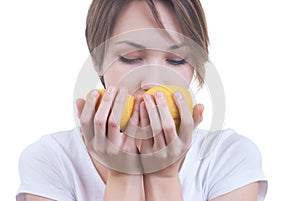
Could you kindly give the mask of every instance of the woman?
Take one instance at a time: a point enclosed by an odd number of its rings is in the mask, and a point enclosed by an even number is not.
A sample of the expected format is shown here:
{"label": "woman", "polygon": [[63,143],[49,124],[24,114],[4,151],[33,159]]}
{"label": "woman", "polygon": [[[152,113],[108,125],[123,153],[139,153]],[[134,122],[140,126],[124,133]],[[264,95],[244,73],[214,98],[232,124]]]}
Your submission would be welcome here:
{"label": "woman", "polygon": [[[96,90],[92,91],[86,100],[80,99],[77,102],[78,115],[81,125],[79,129],[47,135],[24,150],[20,159],[20,173],[22,182],[16,200],[38,201],[59,200],[83,200],[87,201],[108,200],[197,200],[210,201],[243,200],[250,201],[263,200],[266,194],[266,181],[261,169],[260,153],[252,142],[231,130],[226,130],[218,133],[213,149],[198,157],[210,133],[196,128],[202,120],[203,105],[195,104],[191,115],[182,93],[178,91],[174,92],[174,99],[180,114],[180,126],[178,131],[170,114],[165,95],[159,91],[153,96],[140,96],[146,91],[157,85],[178,85],[188,88],[194,75],[202,86],[204,78],[204,64],[207,60],[208,50],[208,38],[204,13],[199,1],[195,0],[142,1],[132,0],[94,0],[90,7],[87,19],[86,36],[94,67],[106,89],[105,93],[101,94]],[[119,126],[123,106],[128,93],[135,97],[134,111],[126,128],[122,132]],[[190,40],[194,41],[200,48],[196,47]],[[192,133],[196,133],[195,138],[191,139]]]}

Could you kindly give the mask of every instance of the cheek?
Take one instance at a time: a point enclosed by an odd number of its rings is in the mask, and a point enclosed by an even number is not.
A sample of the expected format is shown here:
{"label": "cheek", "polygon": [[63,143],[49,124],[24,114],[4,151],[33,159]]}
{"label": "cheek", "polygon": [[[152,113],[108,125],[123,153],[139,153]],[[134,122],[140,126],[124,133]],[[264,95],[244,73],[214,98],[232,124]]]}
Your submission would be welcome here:
{"label": "cheek", "polygon": [[113,71],[111,71],[109,72],[104,74],[104,77],[105,83],[107,87],[110,86],[116,86],[118,82],[118,80],[120,80],[119,74],[117,73],[113,73]]}
{"label": "cheek", "polygon": [[105,70],[104,75],[105,82],[107,86],[117,86],[118,84],[122,79],[131,69],[128,68],[119,64],[118,62],[113,63],[110,67]]}
{"label": "cheek", "polygon": [[192,66],[188,65],[182,68],[178,68],[177,73],[181,75],[185,80],[186,82],[190,83],[192,79],[194,72],[194,68]]}

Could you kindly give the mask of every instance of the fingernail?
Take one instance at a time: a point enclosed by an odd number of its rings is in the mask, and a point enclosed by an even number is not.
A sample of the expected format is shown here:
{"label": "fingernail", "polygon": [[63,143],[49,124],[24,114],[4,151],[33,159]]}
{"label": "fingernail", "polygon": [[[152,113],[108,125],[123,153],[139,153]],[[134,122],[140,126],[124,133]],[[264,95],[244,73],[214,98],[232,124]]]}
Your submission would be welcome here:
{"label": "fingernail", "polygon": [[92,95],[93,97],[97,97],[99,95],[99,91],[97,90],[93,90]]}
{"label": "fingernail", "polygon": [[163,92],[161,91],[157,91],[156,94],[157,98],[162,99],[166,98],[165,97]]}
{"label": "fingernail", "polygon": [[175,97],[179,100],[182,100],[183,98],[181,92],[177,91],[174,92]]}
{"label": "fingernail", "polygon": [[115,88],[113,87],[108,87],[108,90],[107,88],[106,93],[111,94],[114,92]]}
{"label": "fingernail", "polygon": [[122,87],[119,92],[121,96],[122,95],[123,96],[127,94],[127,90],[126,89]]}
{"label": "fingernail", "polygon": [[152,98],[150,94],[146,94],[145,96],[145,100],[149,102],[151,102]]}

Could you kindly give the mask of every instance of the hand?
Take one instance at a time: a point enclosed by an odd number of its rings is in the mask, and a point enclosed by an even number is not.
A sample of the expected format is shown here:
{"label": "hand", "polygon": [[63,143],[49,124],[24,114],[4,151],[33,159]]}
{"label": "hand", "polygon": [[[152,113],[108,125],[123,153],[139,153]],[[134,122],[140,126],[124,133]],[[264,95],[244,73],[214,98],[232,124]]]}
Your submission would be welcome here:
{"label": "hand", "polygon": [[180,114],[181,122],[177,135],[175,124],[168,107],[167,100],[162,92],[158,91],[153,99],[151,95],[145,96],[144,101],[140,105],[140,123],[141,127],[151,129],[153,137],[147,139],[143,139],[139,148],[141,155],[141,161],[146,177],[152,176],[159,177],[177,177],[181,165],[184,159],[186,153],[190,146],[192,138],[192,133],[194,129],[202,120],[203,105],[199,104],[195,105],[193,112],[193,116],[189,111],[187,103],[180,92],[178,91],[174,93],[174,99]]}
{"label": "hand", "polygon": [[[135,143],[135,139],[130,136],[134,136],[139,123],[139,105],[141,100],[136,101],[133,114],[127,127],[123,134],[119,128],[124,102],[125,104],[126,91],[123,87],[117,92],[114,88],[110,87],[106,91],[101,98],[100,93],[96,90],[92,91],[86,101],[82,99],[77,99],[77,109],[83,135],[84,141],[87,147],[89,153],[93,160],[105,166],[109,169],[109,174],[119,174],[137,172],[141,172],[141,166],[137,148]],[[96,104],[101,99],[98,109],[96,111]],[[125,134],[130,132],[130,135]]]}

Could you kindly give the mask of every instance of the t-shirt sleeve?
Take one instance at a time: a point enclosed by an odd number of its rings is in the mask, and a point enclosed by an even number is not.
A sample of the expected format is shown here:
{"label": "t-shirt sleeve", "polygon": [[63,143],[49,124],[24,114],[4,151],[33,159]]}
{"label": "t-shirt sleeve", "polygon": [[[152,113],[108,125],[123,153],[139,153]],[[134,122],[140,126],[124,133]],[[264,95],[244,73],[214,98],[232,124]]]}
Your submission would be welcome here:
{"label": "t-shirt sleeve", "polygon": [[19,160],[19,171],[21,182],[16,198],[17,201],[25,201],[25,194],[32,194],[55,200],[60,201],[72,201],[72,194],[69,187],[64,181],[63,169],[60,166],[61,162],[59,157],[53,148],[42,138],[41,140],[27,147],[22,153]]}
{"label": "t-shirt sleeve", "polygon": [[[267,181],[263,173],[262,168],[261,155],[257,147],[253,142],[246,138],[240,135],[231,133],[230,135],[224,134],[222,142],[218,146],[215,151],[210,166],[211,173],[209,177],[208,188],[208,200],[212,200],[212,199],[230,192],[251,183],[255,182],[259,182],[259,188],[258,201],[263,201],[266,195],[267,189]],[[235,132],[231,130],[230,132]]]}

